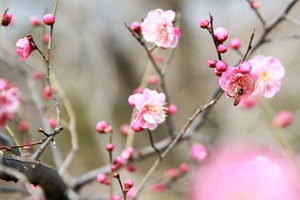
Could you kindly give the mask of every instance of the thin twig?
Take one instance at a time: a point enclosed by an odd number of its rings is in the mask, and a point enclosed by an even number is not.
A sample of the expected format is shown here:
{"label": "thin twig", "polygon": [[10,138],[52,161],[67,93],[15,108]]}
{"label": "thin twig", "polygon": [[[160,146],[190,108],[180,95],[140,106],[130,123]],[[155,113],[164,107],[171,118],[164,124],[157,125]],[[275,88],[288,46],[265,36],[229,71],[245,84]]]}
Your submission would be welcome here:
{"label": "thin twig", "polygon": [[245,61],[246,58],[248,54],[252,47],[252,42],[254,37],[255,31],[255,29],[254,29],[250,37],[250,41],[249,41],[247,49],[241,61],[241,62]]}
{"label": "thin twig", "polygon": [[161,159],[160,151],[156,148],[154,143],[151,130],[148,129],[149,139],[150,139],[151,147],[155,150],[158,155],[159,159]]}
{"label": "thin twig", "polygon": [[212,17],[211,13],[209,13],[210,20],[210,24],[211,28],[209,31],[210,34],[213,40],[215,47],[218,57],[219,60],[223,60],[222,59],[221,53],[217,50],[218,44],[218,43],[214,35],[213,20],[213,15]]}
{"label": "thin twig", "polygon": [[[259,11],[257,9],[253,8],[254,11],[257,16],[261,22],[264,28],[266,25],[266,23]],[[249,4],[252,8],[252,0],[246,0]]]}
{"label": "thin twig", "polygon": [[118,172],[114,172],[113,177],[114,178],[116,178],[117,179],[121,190],[123,195],[123,199],[126,200],[126,194],[123,188],[121,180],[120,175]]}
{"label": "thin twig", "polygon": [[201,105],[199,109],[189,118],[185,125],[183,129],[175,138],[169,146],[165,149],[161,155],[161,158],[157,159],[155,163],[153,164],[151,168],[147,173],[145,177],[144,177],[139,185],[136,190],[136,193],[134,197],[136,197],[146,182],[151,177],[153,173],[157,168],[161,162],[163,158],[165,158],[168,153],[174,148],[181,138],[184,135],[191,124],[200,113],[207,109],[216,104],[218,100],[222,95],[224,92],[225,91],[221,91],[217,96],[217,97],[207,104],[203,106]]}

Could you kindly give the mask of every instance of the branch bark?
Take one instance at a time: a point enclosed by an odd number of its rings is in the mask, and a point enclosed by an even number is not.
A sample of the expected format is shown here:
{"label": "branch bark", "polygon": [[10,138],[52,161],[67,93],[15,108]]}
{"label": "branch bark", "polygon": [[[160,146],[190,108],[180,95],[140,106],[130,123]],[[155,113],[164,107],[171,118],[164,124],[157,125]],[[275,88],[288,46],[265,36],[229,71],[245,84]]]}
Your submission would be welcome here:
{"label": "branch bark", "polygon": [[[43,189],[45,196],[47,200],[68,200],[68,190],[67,186],[59,174],[55,170],[50,167],[40,163],[40,162],[35,160],[31,157],[21,157],[19,156],[2,154],[0,157],[0,164],[17,170],[25,175],[30,183],[35,185],[39,185]],[[6,172],[0,172],[0,179],[10,181],[18,182],[18,178],[9,174],[4,173]]]}

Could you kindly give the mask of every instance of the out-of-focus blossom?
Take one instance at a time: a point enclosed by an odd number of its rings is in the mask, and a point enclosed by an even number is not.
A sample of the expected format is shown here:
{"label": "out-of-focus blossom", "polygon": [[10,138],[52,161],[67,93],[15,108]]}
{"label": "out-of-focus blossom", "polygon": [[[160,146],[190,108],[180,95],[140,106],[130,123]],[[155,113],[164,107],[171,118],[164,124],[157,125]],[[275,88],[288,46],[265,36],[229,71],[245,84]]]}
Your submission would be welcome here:
{"label": "out-of-focus blossom", "polygon": [[293,116],[291,112],[287,110],[283,110],[279,112],[275,115],[273,122],[275,126],[280,128],[284,128],[288,126],[292,123],[293,119]]}
{"label": "out-of-focus blossom", "polygon": [[35,15],[34,15],[30,17],[30,24],[33,26],[40,26],[41,25],[41,21],[39,17]]}
{"label": "out-of-focus blossom", "polygon": [[177,113],[178,109],[176,105],[174,104],[170,104],[168,107],[167,112],[169,115],[173,115]]}
{"label": "out-of-focus blossom", "polygon": [[280,89],[282,80],[283,80],[285,74],[285,70],[281,63],[277,58],[273,57],[265,57],[261,55],[260,55],[248,61],[252,66],[252,71],[250,71],[258,76],[258,80],[256,81],[255,88],[252,94],[253,95],[258,96],[262,96],[268,98],[272,98]]}
{"label": "out-of-focus blossom", "polygon": [[17,43],[16,42],[17,49],[16,51],[18,55],[19,55],[23,57],[18,60],[20,61],[24,61],[28,58],[32,51],[36,48],[32,41],[32,36],[30,35],[28,35],[22,39],[19,39]]}
{"label": "out-of-focus blossom", "polygon": [[19,131],[19,132],[23,133],[28,131],[29,127],[27,122],[23,120],[21,121],[20,121],[17,127]]}
{"label": "out-of-focus blossom", "polygon": [[[0,83],[1,82],[3,87],[1,87],[0,92],[0,130],[4,129],[5,128],[8,121],[13,120],[13,114],[17,112],[21,104],[20,95],[19,89],[16,87],[11,87],[4,79],[0,79]],[[5,88],[4,86],[5,84]]]}
{"label": "out-of-focus blossom", "polygon": [[233,49],[238,49],[241,45],[241,41],[239,39],[235,38],[236,39],[232,39],[230,42],[230,47]]}
{"label": "out-of-focus blossom", "polygon": [[0,14],[0,20],[2,17],[4,18],[2,20],[1,26],[2,25],[3,26],[7,26],[11,23],[12,19],[12,14],[10,13],[5,13],[7,14],[3,17],[3,15],[3,13]]}
{"label": "out-of-focus blossom", "polygon": [[205,146],[204,146],[201,144],[194,144],[190,149],[190,155],[192,159],[198,162],[200,162],[204,160],[207,156],[208,155],[208,151]]}
{"label": "out-of-focus blossom", "polygon": [[132,147],[128,147],[128,148],[122,151],[121,156],[123,159],[128,161],[128,160],[132,159],[134,152],[134,148]]}
{"label": "out-of-focus blossom", "polygon": [[136,194],[136,190],[133,186],[127,193],[126,195],[129,199],[133,198]]}
{"label": "out-of-focus blossom", "polygon": [[229,67],[228,68],[225,72],[223,72],[219,79],[219,83],[221,87],[226,93],[227,98],[232,98],[235,100],[234,105],[238,105],[241,100],[241,97],[246,97],[250,95],[253,91],[255,86],[255,82],[257,78],[256,75],[250,72],[246,73],[238,67],[237,68]]}
{"label": "out-of-focus blossom", "polygon": [[249,109],[254,107],[254,106],[258,104],[259,100],[259,98],[257,97],[251,96],[251,95],[247,97],[242,97],[242,99],[239,105],[244,108],[248,108]]}
{"label": "out-of-focus blossom", "polygon": [[148,42],[154,43],[158,46],[164,48],[173,48],[177,46],[178,40],[180,38],[181,34],[180,30],[178,28],[174,28],[173,26],[173,22],[175,19],[175,12],[171,10],[164,11],[160,9],[150,11],[147,15],[147,16],[141,24],[143,38]]}
{"label": "out-of-focus blossom", "polygon": [[166,108],[164,107],[165,101],[165,96],[163,93],[159,93],[155,90],[151,90],[147,88],[145,88],[142,94],[134,94],[130,96],[128,101],[131,105],[136,107],[138,111],[137,111],[135,116],[135,120],[133,121],[131,126],[134,131],[137,126],[144,129],[149,128],[147,129],[153,130],[160,124],[165,121],[166,116],[165,112]]}
{"label": "out-of-focus blossom", "polygon": [[193,175],[193,179],[189,185],[188,199],[193,200],[229,200],[238,199],[249,200],[280,200],[284,199],[293,200],[300,200],[299,171],[291,160],[286,160],[288,159],[276,150],[268,149],[264,146],[252,145],[248,145],[242,144],[238,147],[233,144],[221,147],[214,150],[214,155],[202,165],[197,172]]}
{"label": "out-of-focus blossom", "polygon": [[151,193],[156,193],[165,191],[167,189],[167,185],[164,183],[155,183],[157,184],[153,184],[148,187],[148,191]]}
{"label": "out-of-focus blossom", "polygon": [[180,174],[180,170],[177,168],[173,167],[165,171],[165,175],[167,178],[174,179],[178,178]]}

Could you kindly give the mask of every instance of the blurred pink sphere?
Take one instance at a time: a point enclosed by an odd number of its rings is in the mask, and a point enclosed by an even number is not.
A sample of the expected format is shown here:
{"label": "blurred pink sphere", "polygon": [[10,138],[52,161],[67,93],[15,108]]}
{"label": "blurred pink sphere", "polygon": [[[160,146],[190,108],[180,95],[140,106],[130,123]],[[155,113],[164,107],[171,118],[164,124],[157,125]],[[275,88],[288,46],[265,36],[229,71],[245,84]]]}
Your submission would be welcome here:
{"label": "blurred pink sphere", "polygon": [[285,199],[290,200],[300,200],[300,182],[298,170],[295,166],[292,161],[287,159],[277,151],[271,150],[264,147],[252,145],[252,146],[243,144],[238,147],[232,147],[235,145],[225,146],[214,151],[214,156],[207,160],[204,164],[200,166],[199,170],[193,174],[193,179],[189,186],[190,189],[188,195],[190,200],[264,200],[281,200]]}

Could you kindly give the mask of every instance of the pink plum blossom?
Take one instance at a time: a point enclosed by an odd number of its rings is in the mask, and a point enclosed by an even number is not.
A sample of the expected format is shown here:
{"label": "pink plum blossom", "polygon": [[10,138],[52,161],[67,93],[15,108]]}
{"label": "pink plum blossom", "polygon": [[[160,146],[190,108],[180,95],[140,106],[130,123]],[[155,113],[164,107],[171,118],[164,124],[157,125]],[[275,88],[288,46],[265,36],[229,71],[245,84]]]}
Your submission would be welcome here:
{"label": "pink plum blossom", "polygon": [[28,58],[31,53],[35,48],[33,44],[31,43],[32,37],[31,35],[28,35],[22,39],[19,39],[17,43],[16,42],[17,49],[16,51],[18,55],[22,56],[23,57],[18,60],[20,61],[24,61]]}
{"label": "pink plum blossom", "polygon": [[141,24],[142,32],[144,39],[148,42],[154,43],[158,46],[164,48],[173,48],[177,46],[178,40],[180,38],[181,34],[180,30],[178,28],[174,28],[173,26],[173,22],[175,18],[175,12],[171,10],[164,11],[160,9],[156,9],[149,12],[147,16]]}
{"label": "pink plum blossom", "polygon": [[265,57],[261,55],[258,56],[257,56],[251,60],[249,60],[249,62],[252,66],[252,73],[255,73],[258,77],[258,79],[256,83],[255,88],[252,94],[253,95],[262,97],[271,98],[280,90],[282,80],[283,80],[285,74],[285,70],[280,61],[274,57]]}
{"label": "pink plum blossom", "polygon": [[288,158],[281,154],[278,150],[255,144],[248,145],[244,143],[238,146],[235,144],[226,145],[214,149],[214,155],[198,169],[198,171],[193,174],[193,179],[189,185],[189,200],[234,200],[238,199],[245,200],[281,200],[285,199],[292,200],[300,200],[299,175],[299,171],[290,157]]}
{"label": "pink plum blossom", "polygon": [[151,90],[147,88],[145,88],[142,94],[134,94],[129,97],[130,101],[130,105],[134,105],[137,109],[138,110],[135,116],[135,120],[132,122],[132,126],[137,126],[137,123],[141,128],[145,129],[148,128],[148,129],[153,130],[160,124],[165,121],[166,116],[165,112],[166,108],[164,106],[166,97],[164,93],[159,93],[155,90]]}
{"label": "pink plum blossom", "polygon": [[228,69],[224,72],[222,74],[219,79],[219,83],[222,89],[226,92],[226,96],[229,98],[233,98],[235,100],[234,105],[238,105],[241,100],[241,96],[246,97],[250,95],[253,91],[255,86],[255,82],[257,78],[255,74],[250,73],[250,72],[245,74],[244,71],[239,68],[228,67]]}

